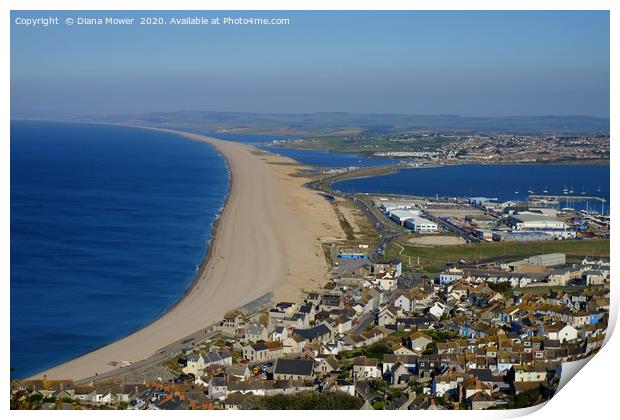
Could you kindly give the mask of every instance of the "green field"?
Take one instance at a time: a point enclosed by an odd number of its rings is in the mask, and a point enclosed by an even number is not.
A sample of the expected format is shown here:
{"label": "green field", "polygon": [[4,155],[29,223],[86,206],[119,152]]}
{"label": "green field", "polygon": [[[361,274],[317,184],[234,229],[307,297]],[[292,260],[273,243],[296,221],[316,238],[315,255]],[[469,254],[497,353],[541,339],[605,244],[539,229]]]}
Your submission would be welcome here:
{"label": "green field", "polygon": [[294,142],[282,145],[288,147],[295,149],[329,150],[329,151],[353,153],[370,154],[377,152],[412,151],[418,151],[427,148],[438,148],[452,143],[458,141],[456,136],[437,135],[431,136],[416,136],[410,139],[394,141],[388,139],[388,135],[379,135],[374,137],[354,138],[342,136],[331,136],[308,138],[301,142]]}
{"label": "green field", "polygon": [[442,271],[446,264],[457,263],[461,259],[472,263],[496,261],[506,262],[523,258],[533,255],[557,252],[566,253],[568,261],[576,261],[579,257],[590,256],[601,256],[608,257],[610,253],[610,243],[608,239],[601,239],[597,240],[547,241],[486,243],[427,247],[417,247],[405,244],[400,245],[405,249],[401,252],[399,245],[391,245],[386,251],[386,258],[400,258],[406,266],[410,262],[412,266],[417,265],[419,256],[420,269],[425,272],[434,273]]}

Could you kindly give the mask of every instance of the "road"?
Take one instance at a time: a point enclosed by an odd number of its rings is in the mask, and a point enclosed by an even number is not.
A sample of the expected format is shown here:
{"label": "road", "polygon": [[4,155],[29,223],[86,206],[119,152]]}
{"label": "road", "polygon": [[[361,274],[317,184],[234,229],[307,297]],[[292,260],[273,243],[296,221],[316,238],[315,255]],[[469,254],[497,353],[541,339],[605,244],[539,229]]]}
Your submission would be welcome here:
{"label": "road", "polygon": [[458,227],[451,223],[441,218],[434,216],[426,211],[426,218],[436,223],[441,226],[448,231],[454,232],[463,238],[467,243],[474,242],[480,242],[480,239],[474,236],[474,235],[467,231]]}
{"label": "road", "polygon": [[394,223],[382,216],[379,216],[370,205],[363,200],[353,196],[353,201],[375,227],[380,235],[381,239],[380,243],[373,249],[369,256],[370,260],[375,262],[383,260],[383,255],[385,250],[389,245],[393,241],[398,237],[404,234],[408,233],[408,231],[404,230]]}
{"label": "road", "polygon": [[367,313],[362,315],[354,327],[349,332],[356,335],[363,333],[370,325],[374,323],[375,317],[375,312],[370,312],[372,313]]}
{"label": "road", "polygon": [[120,367],[102,374],[85,378],[75,382],[76,385],[88,384],[92,382],[98,382],[124,374],[136,369],[147,367],[161,362],[176,355],[179,355],[186,347],[192,347],[213,337],[218,333],[211,328],[203,329],[191,335],[186,337],[158,350],[155,354],[146,359],[141,360],[128,366]]}

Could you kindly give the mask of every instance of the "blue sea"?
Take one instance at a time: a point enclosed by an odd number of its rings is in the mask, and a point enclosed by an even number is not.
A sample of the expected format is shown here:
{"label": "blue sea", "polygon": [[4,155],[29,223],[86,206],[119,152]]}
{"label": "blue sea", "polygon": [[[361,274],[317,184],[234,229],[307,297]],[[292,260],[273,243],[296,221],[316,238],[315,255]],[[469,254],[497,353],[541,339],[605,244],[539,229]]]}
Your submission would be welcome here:
{"label": "blue sea", "polygon": [[229,182],[225,161],[210,145],[185,139],[171,134],[139,129],[99,125],[13,121],[11,125],[11,219],[10,223],[11,243],[11,317],[10,358],[13,378],[22,378],[58,364],[113,341],[150,322],[181,297],[193,279],[196,269],[207,251],[213,222],[224,204]]}
{"label": "blue sea", "polygon": [[[382,176],[342,181],[332,185],[335,189],[345,192],[385,193],[424,196],[455,197],[480,197],[496,198],[501,201],[514,200],[526,200],[530,190],[535,194],[564,196],[564,188],[568,189],[568,195],[577,196],[592,196],[601,197],[609,201],[610,193],[610,165],[532,164],[482,165],[472,164],[465,164],[436,167],[403,169],[396,173]],[[560,202],[560,206],[580,209],[588,207],[592,210],[608,213],[608,201],[603,209],[599,201],[577,201],[564,198]]]}

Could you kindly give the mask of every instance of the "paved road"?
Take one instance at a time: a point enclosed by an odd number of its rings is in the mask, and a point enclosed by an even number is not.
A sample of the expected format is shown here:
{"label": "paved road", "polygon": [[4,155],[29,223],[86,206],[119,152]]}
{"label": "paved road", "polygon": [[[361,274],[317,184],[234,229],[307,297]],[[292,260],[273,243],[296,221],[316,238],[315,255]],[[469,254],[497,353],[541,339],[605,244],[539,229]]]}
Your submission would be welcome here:
{"label": "paved road", "polygon": [[393,241],[398,237],[404,234],[408,233],[408,231],[401,228],[397,225],[383,216],[379,216],[374,209],[371,208],[370,205],[363,200],[353,196],[353,201],[375,227],[380,235],[381,239],[380,243],[374,248],[369,257],[370,257],[371,261],[380,261],[384,259],[383,257],[384,251],[389,245]]}
{"label": "paved road", "polygon": [[92,382],[98,382],[124,374],[134,370],[150,366],[161,362],[176,355],[180,355],[185,348],[192,347],[215,336],[218,332],[210,328],[199,331],[158,350],[155,354],[146,359],[136,362],[124,367],[119,367],[110,371],[76,381],[76,385],[85,384]]}
{"label": "paved road", "polygon": [[374,322],[375,318],[375,314],[376,313],[373,312],[362,315],[356,324],[350,331],[350,333],[355,334],[359,334],[363,332]]}
{"label": "paved road", "polygon": [[480,242],[480,239],[476,237],[469,232],[456,226],[453,224],[441,218],[432,215],[427,212],[426,217],[430,220],[440,225],[447,230],[455,233],[462,237],[467,243],[474,242]]}

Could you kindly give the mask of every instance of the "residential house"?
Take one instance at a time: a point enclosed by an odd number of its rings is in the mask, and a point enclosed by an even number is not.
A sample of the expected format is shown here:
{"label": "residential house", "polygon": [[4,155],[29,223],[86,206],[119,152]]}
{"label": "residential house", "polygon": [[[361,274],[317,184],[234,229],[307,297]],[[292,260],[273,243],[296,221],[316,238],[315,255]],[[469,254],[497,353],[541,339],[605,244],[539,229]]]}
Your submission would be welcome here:
{"label": "residential house", "polygon": [[284,341],[287,337],[288,339],[288,329],[283,326],[276,326],[272,332],[271,335],[271,340],[274,341]]}
{"label": "residential house", "polygon": [[298,359],[278,358],[274,364],[273,375],[275,380],[291,379],[294,380],[304,380],[313,378],[314,366],[314,360]]}
{"label": "residential house", "polygon": [[213,399],[224,400],[228,393],[228,382],[226,376],[215,376],[210,378],[207,385],[208,391],[208,396]]}
{"label": "residential house", "polygon": [[244,335],[244,339],[251,342],[264,341],[268,339],[268,334],[266,329],[262,326],[256,324],[252,324],[247,327]]}
{"label": "residential house", "polygon": [[323,323],[322,323],[314,327],[306,329],[295,329],[293,333],[305,339],[309,342],[321,342],[330,340],[332,335],[332,331]]}
{"label": "residential house", "polygon": [[260,342],[258,343],[250,344],[243,347],[243,358],[250,362],[261,362],[275,359],[282,356],[284,354],[283,349],[283,342]]}
{"label": "residential house", "polygon": [[442,317],[447,310],[447,309],[446,305],[440,302],[436,302],[429,308],[428,312],[433,316],[438,319]]}
{"label": "residential house", "polygon": [[384,326],[390,324],[395,324],[397,316],[397,310],[394,306],[388,305],[381,310],[378,317],[378,326]]}
{"label": "residential house", "polygon": [[240,409],[245,400],[255,395],[251,392],[247,393],[236,392],[228,394],[223,404],[226,410],[236,410]]}
{"label": "residential house", "polygon": [[508,374],[509,379],[513,382],[542,382],[546,380],[547,376],[547,372],[546,368],[540,366],[524,365],[513,365]]}
{"label": "residential house", "polygon": [[370,378],[377,378],[381,377],[381,370],[379,367],[379,363],[378,359],[363,357],[359,357],[354,361],[353,366],[353,379],[357,381],[358,380],[362,380]]}
{"label": "residential house", "polygon": [[335,357],[331,356],[329,356],[319,362],[316,368],[316,371],[324,374],[328,374],[330,373],[338,370],[340,366],[339,362],[337,361]]}
{"label": "residential house", "polygon": [[400,294],[395,300],[393,304],[394,306],[403,310],[404,311],[408,312],[412,310],[412,300],[405,294]]}

